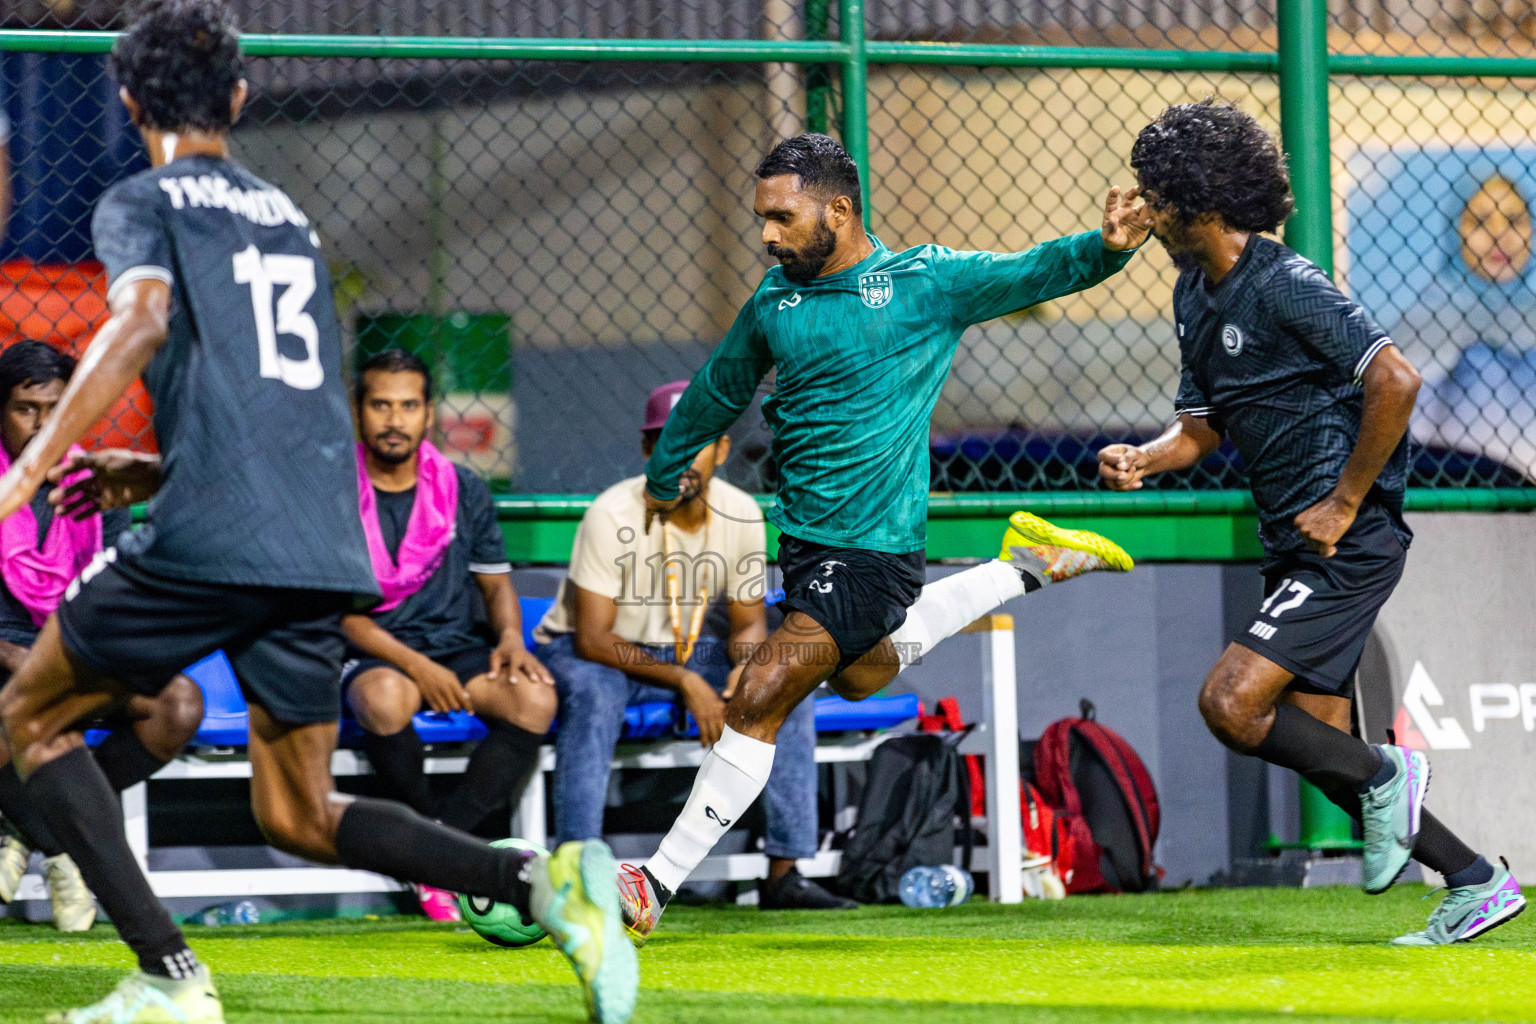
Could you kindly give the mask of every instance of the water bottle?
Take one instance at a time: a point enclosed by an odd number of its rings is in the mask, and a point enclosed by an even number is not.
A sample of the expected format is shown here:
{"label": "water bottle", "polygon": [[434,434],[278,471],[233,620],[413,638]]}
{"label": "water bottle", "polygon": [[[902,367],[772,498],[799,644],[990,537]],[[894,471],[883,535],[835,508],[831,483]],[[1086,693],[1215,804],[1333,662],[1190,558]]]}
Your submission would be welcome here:
{"label": "water bottle", "polygon": [[208,927],[220,927],[228,925],[243,925],[259,923],[260,916],[258,907],[249,900],[241,900],[211,907],[204,910],[200,916],[201,923]]}
{"label": "water bottle", "polygon": [[920,866],[909,869],[899,881],[899,894],[902,904],[912,908],[933,908],[957,906],[970,898],[974,891],[974,881],[968,871],[952,865],[932,866]]}

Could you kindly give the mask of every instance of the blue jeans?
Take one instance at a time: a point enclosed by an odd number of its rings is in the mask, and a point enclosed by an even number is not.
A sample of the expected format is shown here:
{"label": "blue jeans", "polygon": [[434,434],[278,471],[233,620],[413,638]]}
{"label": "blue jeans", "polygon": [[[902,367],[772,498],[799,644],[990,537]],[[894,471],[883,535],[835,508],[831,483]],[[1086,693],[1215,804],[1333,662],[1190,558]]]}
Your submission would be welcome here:
{"label": "blue jeans", "polygon": [[[620,670],[577,657],[571,636],[560,636],[534,652],[555,678],[559,703],[554,780],[555,826],[557,843],[601,837],[611,761],[623,728],[625,707],[633,703],[678,700],[677,692],[633,679]],[[772,858],[809,858],[817,849],[817,778],[814,756],[815,741],[814,702],[806,699],[778,730],[773,768],[765,790],[765,853]],[[718,691],[723,690],[730,670],[723,645],[706,637],[698,643],[688,665]],[[671,652],[650,648],[661,659]]]}

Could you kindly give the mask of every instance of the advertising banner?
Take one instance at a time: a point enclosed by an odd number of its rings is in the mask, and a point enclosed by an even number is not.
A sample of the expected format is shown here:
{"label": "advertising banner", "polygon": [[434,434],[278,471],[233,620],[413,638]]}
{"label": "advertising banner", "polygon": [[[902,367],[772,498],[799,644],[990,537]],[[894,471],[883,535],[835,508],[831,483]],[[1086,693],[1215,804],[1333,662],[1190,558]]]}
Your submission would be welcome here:
{"label": "advertising banner", "polygon": [[[1425,751],[1433,769],[1427,805],[1463,839],[1490,859],[1506,856],[1517,877],[1536,877],[1536,633],[1530,583],[1536,578],[1536,520],[1525,514],[1438,513],[1408,516],[1416,535],[1401,584],[1380,615],[1375,641],[1361,667],[1367,739],[1383,743],[1388,721],[1399,743]],[[1390,689],[1390,708],[1385,707],[1387,685]]]}

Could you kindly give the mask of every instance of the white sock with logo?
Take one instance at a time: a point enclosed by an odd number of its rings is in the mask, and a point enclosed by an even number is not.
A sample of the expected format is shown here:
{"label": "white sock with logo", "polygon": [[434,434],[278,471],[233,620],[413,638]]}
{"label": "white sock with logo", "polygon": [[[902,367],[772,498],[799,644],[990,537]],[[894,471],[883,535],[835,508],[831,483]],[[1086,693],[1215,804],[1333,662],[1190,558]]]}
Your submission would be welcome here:
{"label": "white sock with logo", "polygon": [[684,809],[646,867],[660,883],[675,892],[764,789],[773,765],[775,746],[738,733],[726,725],[721,737],[703,760]]}
{"label": "white sock with logo", "polygon": [[917,600],[908,610],[905,622],[891,634],[903,670],[919,660],[941,642],[1008,601],[1026,594],[1025,586],[1019,571],[1007,562],[993,560],[930,583],[923,587]]}

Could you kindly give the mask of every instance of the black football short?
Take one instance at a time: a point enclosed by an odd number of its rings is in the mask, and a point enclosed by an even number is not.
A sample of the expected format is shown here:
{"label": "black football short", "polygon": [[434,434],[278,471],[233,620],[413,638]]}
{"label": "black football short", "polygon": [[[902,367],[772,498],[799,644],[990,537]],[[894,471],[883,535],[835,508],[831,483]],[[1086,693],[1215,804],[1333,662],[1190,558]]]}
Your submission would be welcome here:
{"label": "black football short", "polygon": [[149,573],[126,557],[114,562],[93,564],[69,590],[57,613],[64,643],[70,653],[102,676],[118,680],[133,692],[155,696],[182,670],[221,647],[226,652],[248,702],[262,707],[279,721],[300,724],[338,720],[340,709],[339,677],[345,649],[340,623],[342,613],[355,607],[353,595],[326,591],[217,584],[180,580]]}
{"label": "black football short", "polygon": [[[427,654],[433,661],[449,669],[464,683],[489,671],[492,651],[489,646],[480,645],[442,655]],[[371,657],[362,657],[347,660],[342,669],[341,684],[344,690],[365,672],[379,667],[396,668],[393,664],[385,660]]]}
{"label": "black football short", "polygon": [[1339,543],[1335,555],[1328,559],[1309,551],[1281,556],[1263,567],[1266,598],[1252,622],[1234,640],[1291,672],[1308,688],[1348,698],[1353,694],[1355,672],[1379,611],[1391,595],[1403,573],[1407,553],[1386,510],[1367,504]]}
{"label": "black football short", "polygon": [[832,638],[838,649],[837,671],[841,671],[872,650],[905,621],[907,610],[916,600],[924,584],[926,557],[923,551],[900,555],[858,549],[830,547],[782,535],[777,563],[783,572],[785,596],[779,607],[785,611],[799,611],[817,622]]}

